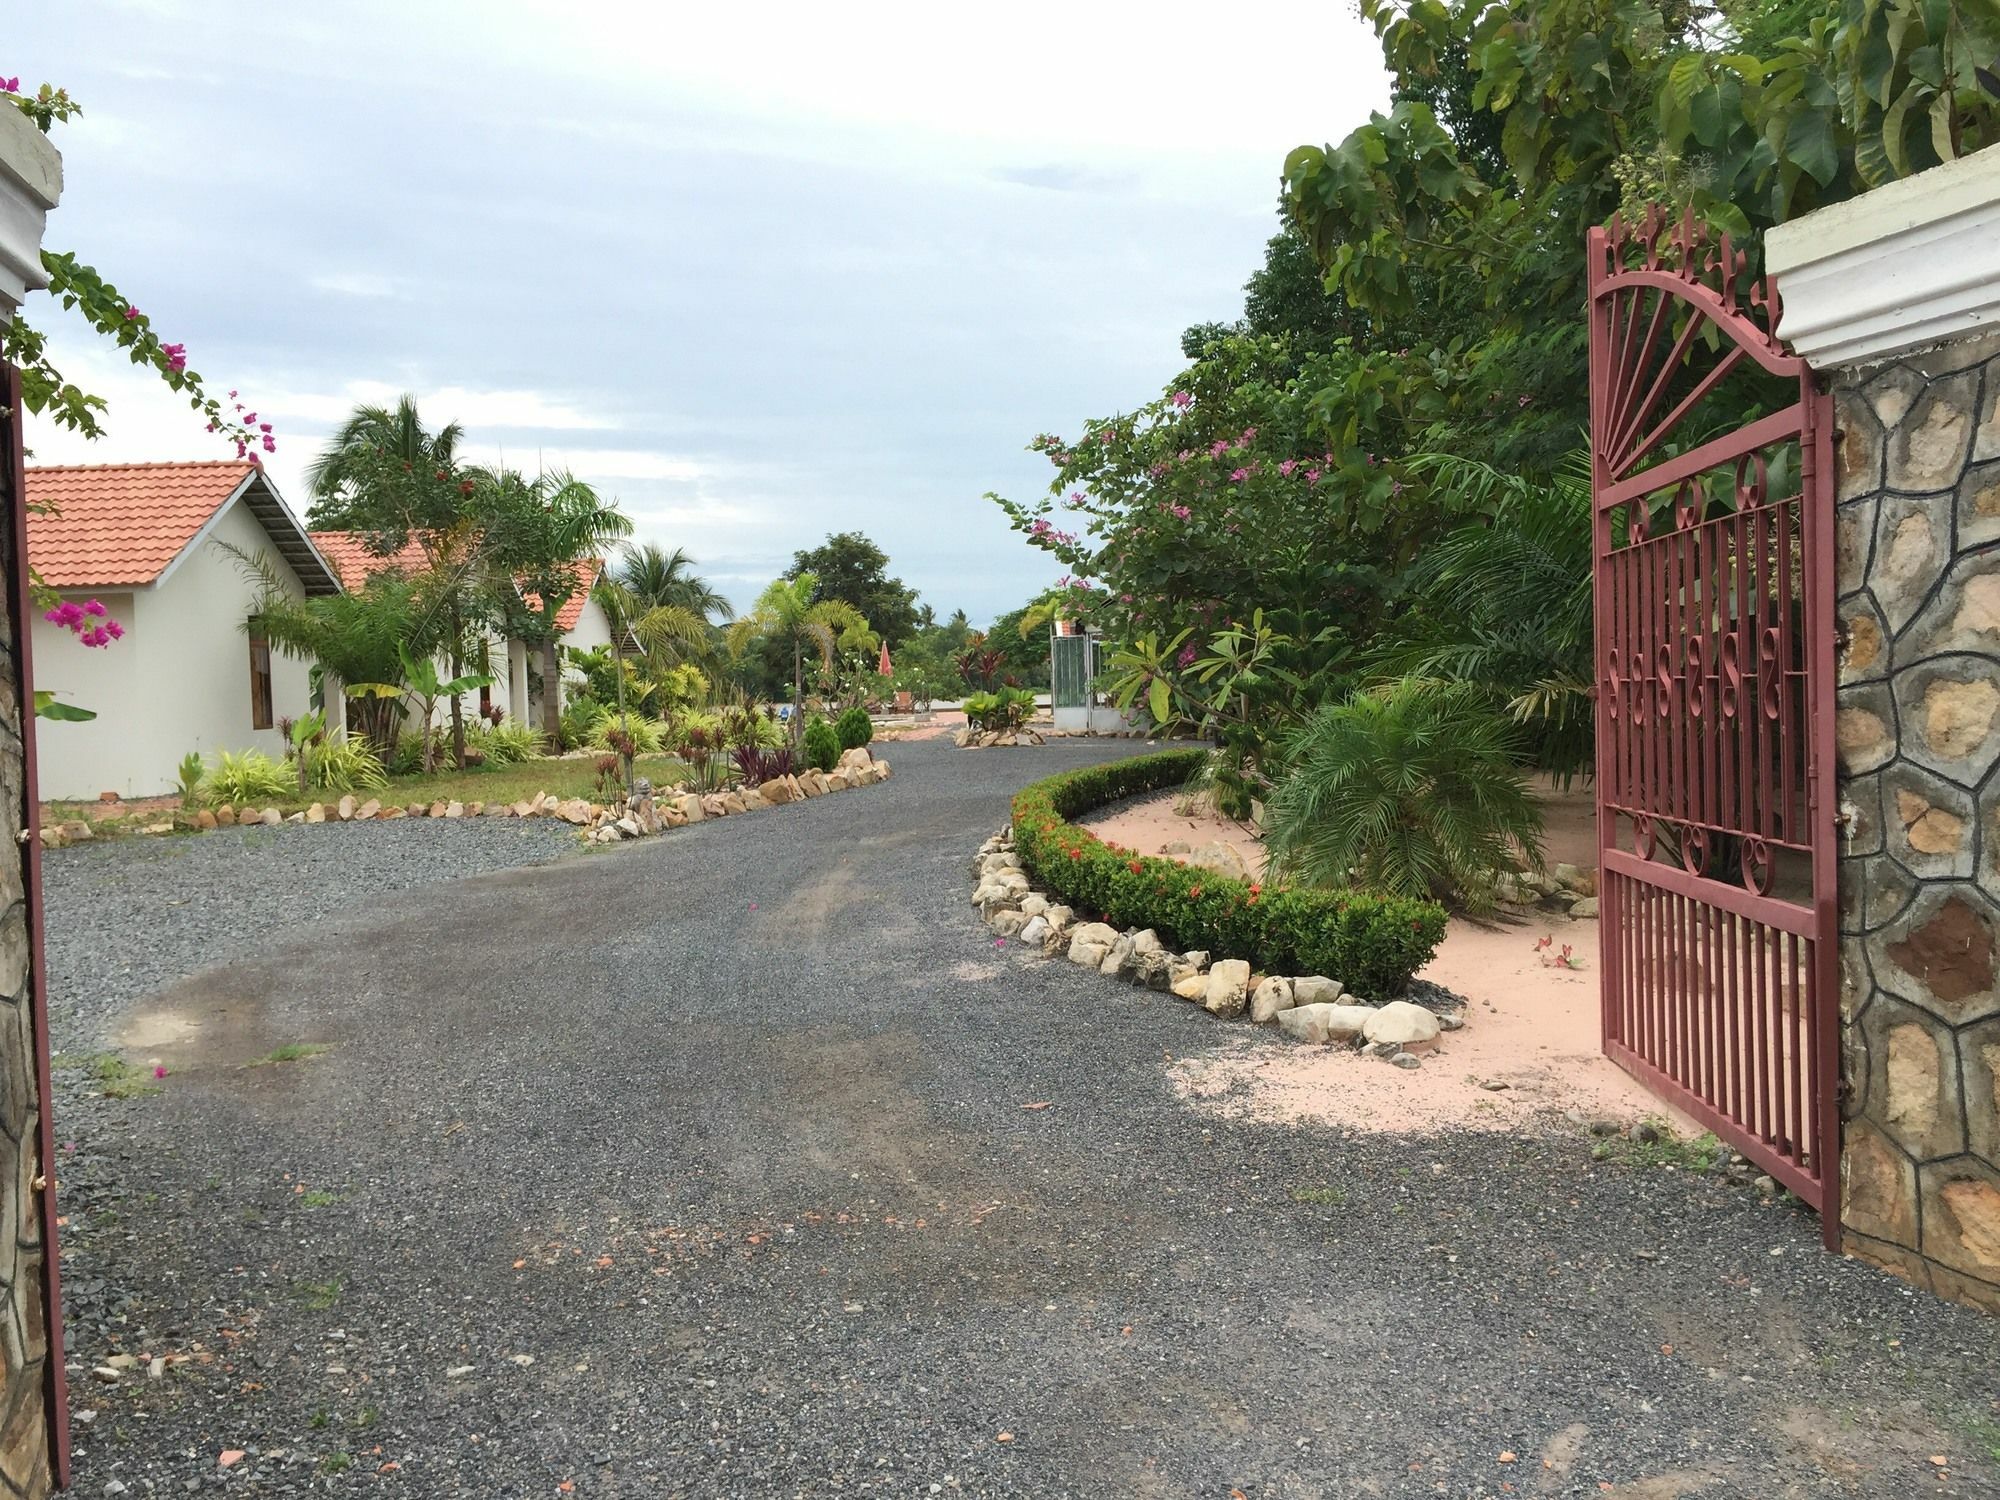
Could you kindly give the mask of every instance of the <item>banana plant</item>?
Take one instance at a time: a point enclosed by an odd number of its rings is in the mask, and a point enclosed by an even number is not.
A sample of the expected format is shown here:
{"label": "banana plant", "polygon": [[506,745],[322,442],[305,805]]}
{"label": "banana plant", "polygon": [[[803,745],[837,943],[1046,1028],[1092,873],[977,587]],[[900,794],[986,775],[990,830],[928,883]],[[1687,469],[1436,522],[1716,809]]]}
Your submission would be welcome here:
{"label": "banana plant", "polygon": [[379,683],[352,684],[345,690],[350,698],[402,698],[407,712],[416,715],[421,726],[422,762],[426,775],[434,771],[436,745],[432,718],[436,704],[442,700],[452,700],[464,693],[493,685],[498,679],[489,673],[467,673],[447,680],[441,677],[434,659],[428,656],[414,656],[400,642],[397,649],[404,680],[401,684]]}

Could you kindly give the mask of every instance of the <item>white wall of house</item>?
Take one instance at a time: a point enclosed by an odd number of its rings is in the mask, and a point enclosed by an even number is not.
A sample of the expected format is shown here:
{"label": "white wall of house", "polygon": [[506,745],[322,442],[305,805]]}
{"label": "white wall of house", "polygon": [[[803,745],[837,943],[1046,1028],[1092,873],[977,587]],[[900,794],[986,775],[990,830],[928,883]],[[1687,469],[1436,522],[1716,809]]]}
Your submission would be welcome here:
{"label": "white wall of house", "polygon": [[289,594],[304,595],[298,579],[271,547],[264,529],[240,500],[231,504],[155,584],[126,594],[72,589],[64,597],[100,599],[126,629],[125,637],[104,649],[83,648],[68,632],[37,619],[33,642],[36,683],[99,715],[87,724],[37,720],[41,796],[54,800],[93,800],[107,790],[128,798],[161,795],[174,789],[179,761],[187,752],[256,749],[279,757],[285,748],[275,721],[302,714],[309,708],[309,664],[271,652],[273,728],[253,730],[250,648],[243,626],[261,589],[215,541],[225,541],[253,555],[262,552]]}

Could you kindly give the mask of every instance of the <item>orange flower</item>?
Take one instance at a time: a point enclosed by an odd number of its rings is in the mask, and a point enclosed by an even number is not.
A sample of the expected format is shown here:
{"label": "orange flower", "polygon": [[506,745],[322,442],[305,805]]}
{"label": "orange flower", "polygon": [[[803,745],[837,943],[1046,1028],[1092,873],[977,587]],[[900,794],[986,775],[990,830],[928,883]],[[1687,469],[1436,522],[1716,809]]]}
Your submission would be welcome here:
{"label": "orange flower", "polygon": [[1198,884],[1191,887],[1188,892],[1189,899],[1199,899],[1202,894],[1203,888]]}
{"label": "orange flower", "polygon": [[1142,862],[1138,859],[1134,859],[1128,862],[1128,868],[1134,875],[1142,873]]}

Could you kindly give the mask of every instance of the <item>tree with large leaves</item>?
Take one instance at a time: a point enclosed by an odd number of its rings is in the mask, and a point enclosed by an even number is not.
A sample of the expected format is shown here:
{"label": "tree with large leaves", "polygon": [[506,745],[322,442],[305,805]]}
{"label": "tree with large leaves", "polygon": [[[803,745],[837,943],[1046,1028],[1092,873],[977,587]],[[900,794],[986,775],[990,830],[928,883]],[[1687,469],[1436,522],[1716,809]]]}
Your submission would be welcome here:
{"label": "tree with large leaves", "polygon": [[889,559],[882,549],[858,531],[830,534],[820,546],[796,552],[785,577],[796,580],[810,574],[815,579],[818,599],[845,602],[870,623],[870,627],[892,647],[910,638],[917,628],[916,592],[887,573]]}
{"label": "tree with large leaves", "polygon": [[694,560],[679,546],[669,551],[654,543],[626,549],[615,571],[618,582],[646,608],[674,604],[705,619],[727,623],[735,613],[728,599],[696,572]]}

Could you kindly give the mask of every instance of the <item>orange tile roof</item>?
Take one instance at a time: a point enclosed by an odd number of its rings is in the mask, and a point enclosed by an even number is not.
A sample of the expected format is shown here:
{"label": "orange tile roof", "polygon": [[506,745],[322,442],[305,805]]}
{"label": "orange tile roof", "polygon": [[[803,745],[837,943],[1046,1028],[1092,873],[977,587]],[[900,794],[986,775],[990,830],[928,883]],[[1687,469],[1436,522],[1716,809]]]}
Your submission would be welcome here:
{"label": "orange tile roof", "polygon": [[45,582],[58,589],[152,584],[256,468],[245,461],[199,462],[29,468],[26,475],[26,496],[32,506],[49,508],[27,515],[28,557]]}
{"label": "orange tile roof", "polygon": [[576,587],[557,612],[555,622],[559,631],[566,633],[574,629],[578,623],[590,593],[603,569],[603,559],[587,559],[579,566]]}
{"label": "orange tile roof", "polygon": [[358,588],[370,577],[383,572],[417,573],[425,570],[428,561],[420,544],[413,538],[397,553],[385,555],[372,551],[367,544],[364,532],[325,530],[309,532],[311,539],[347,588]]}

